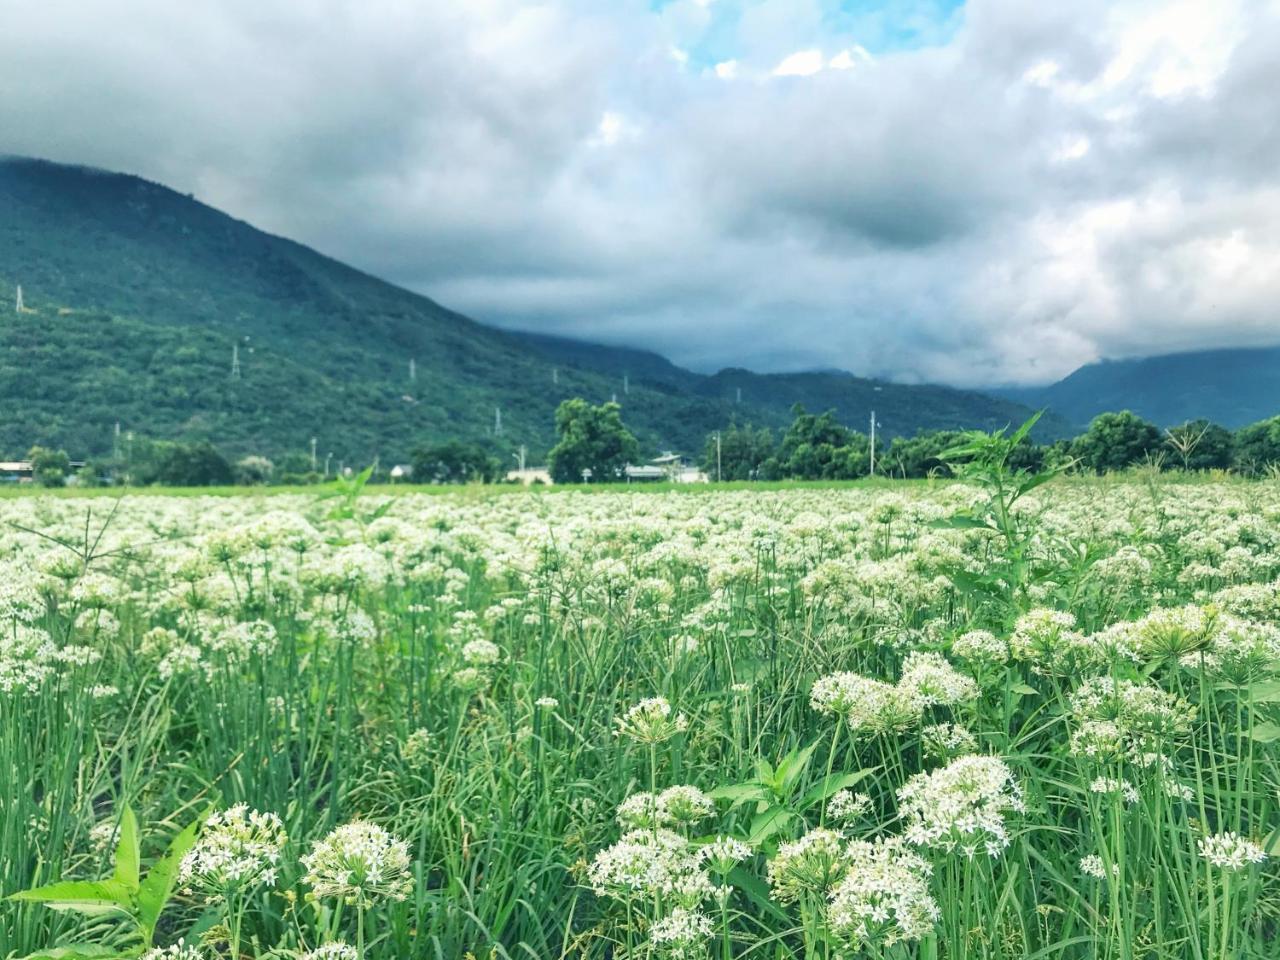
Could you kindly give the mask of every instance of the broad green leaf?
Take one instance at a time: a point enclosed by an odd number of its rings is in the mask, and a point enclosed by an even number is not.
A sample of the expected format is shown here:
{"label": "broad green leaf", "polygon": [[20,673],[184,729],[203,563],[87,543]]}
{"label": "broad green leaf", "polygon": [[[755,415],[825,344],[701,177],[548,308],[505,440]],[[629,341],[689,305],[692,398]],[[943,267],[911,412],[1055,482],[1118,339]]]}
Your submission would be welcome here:
{"label": "broad green leaf", "polygon": [[758,846],[787,827],[793,821],[798,819],[796,814],[782,807],[772,807],[757,816],[752,820],[748,842],[752,846]]}
{"label": "broad green leaf", "polygon": [[1269,703],[1280,702],[1280,680],[1256,682],[1250,686],[1248,699],[1257,703]]}
{"label": "broad green leaf", "polygon": [[91,915],[98,915],[115,911],[131,912],[132,892],[126,885],[114,879],[99,881],[62,881],[10,895],[9,900],[40,903],[54,910],[71,910]]}
{"label": "broad green leaf", "polygon": [[140,949],[125,951],[99,944],[70,944],[41,950],[26,956],[21,960],[129,960],[140,955]]}
{"label": "broad green leaf", "polygon": [[142,883],[137,897],[139,922],[148,933],[154,930],[157,922],[172,893],[179,863],[194,843],[203,817],[193,821],[174,838],[165,854],[151,867]]}
{"label": "broad green leaf", "polygon": [[1252,739],[1261,743],[1269,743],[1280,739],[1280,725],[1273,722],[1264,722],[1254,726],[1251,732]]}
{"label": "broad green leaf", "polygon": [[769,795],[767,790],[757,783],[743,783],[722,786],[714,789],[707,794],[713,799],[722,799],[732,801],[732,807],[736,807],[747,801],[767,799]]}
{"label": "broad green leaf", "polygon": [[1038,696],[1040,692],[1028,685],[1019,683],[1010,686],[1010,692],[1024,696]]}
{"label": "broad green leaf", "polygon": [[114,878],[130,890],[137,892],[140,880],[140,843],[136,816],[129,805],[125,805],[119,827],[119,837],[115,854]]}
{"label": "broad green leaf", "polygon": [[781,922],[788,923],[790,918],[771,897],[768,885],[758,876],[741,866],[736,866],[727,878],[731,884],[741,890],[761,913],[770,915]]}
{"label": "broad green leaf", "polygon": [[818,744],[818,740],[805,747],[790,752],[779,767],[778,773],[784,792],[789,794],[794,785],[807,769]]}
{"label": "broad green leaf", "polygon": [[870,768],[848,773],[836,773],[826,776],[806,792],[800,803],[801,810],[814,804],[826,800],[839,791],[850,787],[858,783],[872,773],[875,768]]}

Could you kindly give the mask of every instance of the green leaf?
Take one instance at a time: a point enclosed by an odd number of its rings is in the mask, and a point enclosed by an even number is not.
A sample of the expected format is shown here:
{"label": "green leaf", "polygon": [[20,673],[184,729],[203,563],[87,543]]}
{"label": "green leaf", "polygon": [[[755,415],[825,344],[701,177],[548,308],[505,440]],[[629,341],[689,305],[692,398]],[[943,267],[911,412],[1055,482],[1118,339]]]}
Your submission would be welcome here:
{"label": "green leaf", "polygon": [[1022,441],[1041,418],[1045,411],[1042,409],[1035,413],[1019,427],[1009,439],[1010,446],[1015,446]]}
{"label": "green leaf", "polygon": [[1280,680],[1256,682],[1250,686],[1248,699],[1256,703],[1269,703],[1280,702]]}
{"label": "green leaf", "polygon": [[166,852],[159,861],[151,867],[142,883],[137,897],[139,922],[146,932],[149,939],[164,908],[173,892],[179,863],[194,843],[200,826],[204,818],[200,817],[189,824],[171,842]]}
{"label": "green leaf", "polygon": [[800,803],[800,808],[805,809],[816,803],[824,801],[839,791],[855,785],[873,772],[875,768],[869,768],[850,773],[834,773],[824,777],[816,784],[806,792]]}
{"label": "green leaf", "polygon": [[131,891],[136,892],[140,882],[140,846],[137,819],[130,806],[125,805],[119,827],[119,837],[115,853],[114,878]]}
{"label": "green leaf", "polygon": [[807,769],[819,742],[815,741],[806,747],[791,751],[780,765],[777,771],[784,794],[789,794],[791,789]]}
{"label": "green leaf", "polygon": [[731,884],[741,890],[761,913],[769,915],[782,922],[789,922],[790,918],[771,897],[769,887],[761,878],[741,866],[736,866],[727,877]]}
{"label": "green leaf", "polygon": [[1009,687],[1010,692],[1023,696],[1038,696],[1040,692],[1028,685],[1019,683],[1020,684],[1014,684]]}
{"label": "green leaf", "polygon": [[71,910],[91,915],[98,915],[116,911],[131,912],[133,902],[132,893],[128,886],[114,879],[99,881],[62,881],[10,895],[8,899],[23,902],[41,903],[54,910]]}
{"label": "green leaf", "polygon": [[1280,739],[1280,725],[1273,722],[1264,722],[1254,726],[1251,732],[1252,739],[1261,743],[1269,743]]}
{"label": "green leaf", "polygon": [[752,820],[748,842],[752,846],[758,846],[787,827],[790,823],[798,818],[796,814],[782,807],[775,806],[758,815]]}
{"label": "green leaf", "polygon": [[70,944],[41,950],[26,956],[21,960],[129,960],[140,955],[141,950],[131,950],[122,952],[118,949],[99,944]]}
{"label": "green leaf", "polygon": [[747,801],[768,799],[769,794],[767,790],[757,783],[742,783],[722,786],[714,789],[707,794],[713,799],[732,801],[731,809],[736,807]]}

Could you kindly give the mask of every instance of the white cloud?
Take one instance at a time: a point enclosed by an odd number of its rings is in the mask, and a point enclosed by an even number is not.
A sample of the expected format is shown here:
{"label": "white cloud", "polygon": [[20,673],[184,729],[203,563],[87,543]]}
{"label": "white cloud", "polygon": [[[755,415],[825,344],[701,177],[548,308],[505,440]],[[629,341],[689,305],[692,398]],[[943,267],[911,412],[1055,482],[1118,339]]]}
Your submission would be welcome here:
{"label": "white cloud", "polygon": [[774,68],[772,72],[774,76],[810,76],[822,70],[824,65],[824,59],[821,49],[809,49],[792,53],[779,62]]}
{"label": "white cloud", "polygon": [[[168,0],[121,0],[109,6],[67,0],[10,6],[0,40],[0,124],[6,150],[139,172],[490,322],[657,348],[683,363],[784,368],[844,366],[859,372],[968,384],[1053,378],[1100,356],[1276,341],[1280,278],[1280,136],[1272,102],[1280,74],[1280,7],[1228,0],[1080,0],[1072,5],[970,0],[950,42],[877,55],[873,83],[839,71],[865,62],[857,44],[883,49],[884,28],[865,20],[837,31],[822,0],[760,0],[728,21],[688,0],[652,11],[648,2],[371,0],[264,8],[247,0],[176,5]],[[771,71],[807,82],[740,82]],[[714,67],[698,51],[718,50]]]}
{"label": "white cloud", "polygon": [[852,69],[859,65],[871,62],[872,58],[868,51],[863,47],[857,45],[841,51],[828,61],[827,66],[833,69],[840,70]]}

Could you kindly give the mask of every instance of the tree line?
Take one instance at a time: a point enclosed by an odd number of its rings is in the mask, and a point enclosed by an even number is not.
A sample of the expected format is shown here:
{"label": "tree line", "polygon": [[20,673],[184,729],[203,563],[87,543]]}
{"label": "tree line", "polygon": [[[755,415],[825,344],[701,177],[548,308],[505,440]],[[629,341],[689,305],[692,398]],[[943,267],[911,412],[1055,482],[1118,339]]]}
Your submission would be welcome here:
{"label": "tree line", "polygon": [[[1015,446],[1009,466],[1030,471],[1061,467],[1100,474],[1142,465],[1159,470],[1229,470],[1252,477],[1280,471],[1280,415],[1232,431],[1203,419],[1163,429],[1129,411],[1100,414],[1080,436],[1042,444],[1025,437]],[[712,481],[859,479],[872,473],[871,438],[838,422],[834,410],[815,415],[796,404],[791,425],[777,439],[769,428],[735,424],[707,437],[699,465]],[[276,462],[253,454],[232,462],[208,442],[155,441],[140,438],[112,456],[88,463],[78,471],[75,482],[88,486],[106,484],[188,486],[307,484],[325,481],[330,476],[305,452],[290,453]],[[556,443],[547,454],[547,472],[555,483],[607,483],[627,480],[626,467],[639,461],[639,442],[623,422],[621,405],[573,398],[562,402],[555,413]],[[508,467],[484,444],[451,440],[418,446],[410,459],[412,482],[428,484],[491,483],[505,479]],[[967,439],[965,431],[939,430],[878,442],[874,454],[875,474],[891,478],[921,478],[945,473],[943,454]],[[66,451],[34,447],[29,453],[35,481],[44,486],[62,486],[73,476]],[[391,479],[388,470],[375,471],[375,479]]]}
{"label": "tree line", "polygon": [[[1142,465],[1161,470],[1178,469],[1186,471],[1230,470],[1247,475],[1260,475],[1280,468],[1280,415],[1233,431],[1202,419],[1163,429],[1129,411],[1101,413],[1081,435],[1043,445],[1025,437],[1015,448],[1010,466],[1032,471],[1059,466],[1100,474]],[[872,473],[871,438],[838,423],[833,410],[814,415],[797,405],[792,425],[776,441],[771,430],[738,424],[708,437],[701,458],[702,469],[714,480],[856,479]],[[943,453],[966,439],[966,432],[941,430],[894,438],[886,444],[877,443],[874,461],[877,475],[904,478],[924,478],[944,471]]]}

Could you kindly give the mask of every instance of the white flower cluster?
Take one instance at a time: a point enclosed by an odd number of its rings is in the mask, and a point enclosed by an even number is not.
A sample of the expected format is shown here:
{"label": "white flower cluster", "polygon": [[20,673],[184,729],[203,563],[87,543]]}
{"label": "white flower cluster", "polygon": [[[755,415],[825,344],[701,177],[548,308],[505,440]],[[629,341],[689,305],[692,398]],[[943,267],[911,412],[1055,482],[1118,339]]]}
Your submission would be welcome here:
{"label": "white flower cluster", "polygon": [[1267,858],[1267,854],[1259,844],[1234,832],[1226,832],[1203,837],[1198,844],[1199,855],[1216,868],[1233,871],[1243,870],[1251,865],[1261,863]]}
{"label": "white flower cluster", "polygon": [[958,849],[971,858],[982,848],[992,857],[998,856],[1009,841],[1005,820],[1005,813],[1026,811],[1021,790],[1007,764],[1001,758],[972,755],[957,758],[939,770],[914,775],[897,792],[901,813],[907,820],[906,836],[912,843],[952,851]]}
{"label": "white flower cluster", "polygon": [[850,672],[840,672],[820,677],[813,685],[810,696],[811,708],[824,715],[842,717],[851,731],[881,734],[903,730],[917,722],[924,711],[933,706],[952,706],[975,699],[979,693],[977,682],[962,673],[937,653],[913,651],[905,658],[900,679],[894,684]]}
{"label": "white flower cluster", "polygon": [[203,955],[196,945],[187,945],[184,940],[180,940],[166,948],[152,948],[141,955],[141,960],[203,960]]}
{"label": "white flower cluster", "polygon": [[701,865],[702,859],[689,840],[665,828],[631,830],[612,845],[598,852],[588,869],[588,879],[597,895],[627,900],[641,895],[655,901],[674,901],[679,905],[693,908],[712,895],[714,890],[709,877]]}
{"label": "white flower cluster", "polygon": [[299,960],[358,960],[359,955],[356,948],[340,941],[332,941],[300,955]]}
{"label": "white flower cluster", "polygon": [[615,718],[616,735],[627,737],[641,743],[656,743],[668,740],[687,729],[688,721],[682,714],[675,714],[669,702],[663,697],[645,698],[631,707],[620,717]]}
{"label": "white flower cluster", "polygon": [[209,902],[215,902],[259,884],[274,885],[277,869],[287,837],[282,821],[275,813],[252,811],[243,803],[222,812],[215,812],[205,821],[200,837],[179,863],[178,882],[187,889],[201,891]]}
{"label": "white flower cluster", "polygon": [[940,915],[940,910],[929,889],[930,864],[903,845],[901,838],[851,842],[846,851],[846,868],[843,877],[831,891],[827,908],[827,920],[831,930],[856,952],[869,944],[887,947],[903,941],[922,939],[931,933]]}
{"label": "white flower cluster", "polygon": [[690,825],[711,815],[714,811],[714,802],[704,793],[694,786],[676,785],[656,794],[644,792],[631,795],[618,807],[618,820],[625,827],[634,828],[660,826]]}
{"label": "white flower cluster", "polygon": [[844,874],[848,864],[848,843],[840,833],[826,828],[816,828],[796,840],[781,844],[768,865],[768,878],[774,898],[785,903],[818,896],[826,897],[830,889]]}
{"label": "white flower cluster", "polygon": [[364,821],[355,821],[335,828],[328,836],[316,843],[310,853],[301,858],[307,873],[303,881],[312,888],[312,895],[318,899],[340,899],[347,903],[362,906],[381,898],[404,900],[412,889],[411,862],[406,844],[375,824]]}

